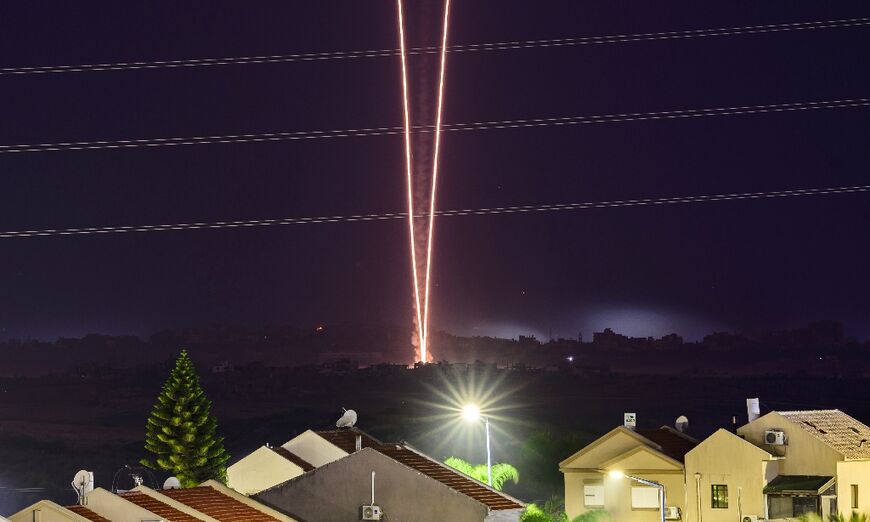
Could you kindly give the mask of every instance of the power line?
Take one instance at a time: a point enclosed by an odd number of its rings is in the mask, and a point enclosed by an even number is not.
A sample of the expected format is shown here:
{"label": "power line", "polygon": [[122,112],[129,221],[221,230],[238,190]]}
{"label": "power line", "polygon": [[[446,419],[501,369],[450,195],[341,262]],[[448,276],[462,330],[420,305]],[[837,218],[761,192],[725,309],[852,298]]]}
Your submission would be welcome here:
{"label": "power line", "polygon": [[[635,207],[695,203],[826,195],[870,192],[870,185],[799,189],[761,192],[728,193],[722,194],[636,199],[558,204],[546,204],[467,209],[440,210],[433,213],[439,217],[492,215],[579,210],[602,208]],[[10,238],[52,236],[65,236],[145,232],[261,227],[284,225],[378,221],[408,219],[408,213],[379,213],[371,214],[228,221],[179,223],[170,224],[117,226],[12,231],[0,232],[0,238]],[[414,218],[425,218],[429,214],[417,214]]]}
{"label": "power line", "polygon": [[[562,38],[455,45],[448,47],[447,52],[476,52],[618,43],[743,35],[870,26],[870,18],[856,18],[701,29]],[[124,70],[178,68],[230,65],[280,63],[307,61],[340,60],[367,58],[393,57],[399,55],[399,49],[372,49],[370,50],[340,51],[290,54],[153,61],[119,62],[87,64],[0,68],[0,75],[16,75]],[[407,54],[416,55],[438,53],[440,48],[436,46],[411,48]]]}
{"label": "power line", "polygon": [[[651,112],[620,113],[599,115],[503,120],[446,124],[442,124],[442,131],[451,132],[581,125],[604,123],[617,123],[737,115],[864,107],[870,106],[870,98],[796,102],[774,104],[676,110]],[[347,129],[299,131],[159,138],[151,138],[112,140],[0,145],[0,154],[32,152],[140,148],[217,144],[288,141],[319,139],[400,135],[405,129],[400,126]],[[413,126],[413,132],[420,133],[434,132],[434,126]]]}

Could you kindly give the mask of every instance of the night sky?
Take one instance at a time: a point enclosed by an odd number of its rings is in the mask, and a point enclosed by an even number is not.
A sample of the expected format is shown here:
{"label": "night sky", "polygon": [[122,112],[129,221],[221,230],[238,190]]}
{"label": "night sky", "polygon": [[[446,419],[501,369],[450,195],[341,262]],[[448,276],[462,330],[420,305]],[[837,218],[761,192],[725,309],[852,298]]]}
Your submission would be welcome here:
{"label": "night sky", "polygon": [[[584,336],[608,326],[629,335],[660,335],[675,331],[693,340],[715,330],[747,331],[793,327],[818,319],[841,319],[851,337],[870,338],[869,269],[870,193],[551,213],[440,218],[437,223],[432,328],[460,334]],[[0,338],[52,338],[93,332],[147,334],[167,328],[345,322],[412,326],[410,266],[404,220],[221,230],[64,237],[0,239]],[[785,113],[444,134],[439,209],[575,202],[867,184],[870,164],[870,108]],[[385,136],[265,143],[8,154],[0,154],[0,230],[11,230],[399,212],[406,210],[401,136]],[[830,100],[870,96],[867,56],[870,26],[822,30],[448,55],[445,123]],[[340,129],[402,125],[398,58],[14,76],[0,75],[0,144]],[[210,2],[7,2],[0,6],[0,67],[162,60],[396,48],[395,4],[391,0]],[[459,44],[694,29],[870,16],[867,1],[694,1],[454,0],[450,42]],[[439,20],[417,18],[409,23],[432,25],[430,45],[437,45]]]}

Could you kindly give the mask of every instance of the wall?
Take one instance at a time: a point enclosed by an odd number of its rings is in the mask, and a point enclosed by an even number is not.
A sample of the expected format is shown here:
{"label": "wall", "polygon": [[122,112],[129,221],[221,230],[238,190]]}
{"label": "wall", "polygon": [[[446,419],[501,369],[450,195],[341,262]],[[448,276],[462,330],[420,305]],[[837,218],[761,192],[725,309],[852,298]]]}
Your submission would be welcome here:
{"label": "wall", "polygon": [[860,461],[847,461],[839,462],[837,466],[837,506],[840,513],[848,516],[852,513],[851,504],[852,506],[851,484],[858,484],[859,488],[858,494],[859,505],[858,512],[863,513],[870,514],[870,460],[862,460]]}
{"label": "wall", "polygon": [[228,485],[233,489],[245,495],[250,495],[284,482],[304,473],[300,467],[277,454],[271,449],[263,446],[253,452],[227,468]]}
{"label": "wall", "polygon": [[[50,501],[43,500],[8,517],[11,522],[89,522],[88,520]],[[34,511],[38,512],[34,516]]]}
{"label": "wall", "polygon": [[308,430],[282,445],[286,449],[290,451],[315,467],[319,467],[323,465],[341,458],[348,454],[310,430]]}
{"label": "wall", "polygon": [[[732,522],[746,515],[755,515],[764,516],[766,512],[763,490],[766,484],[778,474],[778,467],[781,461],[774,460],[770,454],[726,430],[720,429],[702,442],[686,455],[686,503],[683,522]],[[711,484],[724,484],[728,486],[728,509],[712,508]],[[699,489],[700,490],[701,516],[699,519],[698,510]],[[700,488],[695,476],[696,472],[700,474]]]}
{"label": "wall", "polygon": [[[785,457],[785,461],[780,463],[779,473],[785,475],[805,475],[836,476],[837,462],[842,460],[842,455],[835,451],[813,435],[784,418],[776,412],[771,412],[758,419],[738,429],[738,434],[744,436],[746,440],[766,450],[775,455]],[[765,432],[770,429],[780,429],[786,434],[788,442],[786,446],[769,446],[764,443]]]}
{"label": "wall", "polygon": [[371,472],[376,471],[375,504],[381,506],[385,514],[384,520],[396,522],[481,522],[489,515],[486,506],[370,448],[366,448],[344,458],[316,469],[279,486],[255,495],[255,499],[289,515],[304,520],[328,520],[333,522],[358,521],[360,506],[371,503]]}
{"label": "wall", "polygon": [[199,485],[212,487],[222,493],[246,505],[278,520],[282,522],[296,522],[295,519],[273,509],[259,502],[237,492],[215,480],[209,480]]}

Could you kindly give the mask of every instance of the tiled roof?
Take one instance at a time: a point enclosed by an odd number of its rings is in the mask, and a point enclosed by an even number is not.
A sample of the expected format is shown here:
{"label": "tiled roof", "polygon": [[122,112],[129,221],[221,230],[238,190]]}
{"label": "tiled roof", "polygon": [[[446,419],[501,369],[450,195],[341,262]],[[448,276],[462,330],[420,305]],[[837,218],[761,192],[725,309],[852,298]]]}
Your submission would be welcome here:
{"label": "tiled roof", "polygon": [[[199,522],[200,519],[179,510],[155,498],[143,493],[136,491],[127,492],[119,494],[119,496],[159,516],[169,522]],[[166,493],[165,489],[162,493]]]}
{"label": "tiled roof", "polygon": [[776,412],[849,459],[870,459],[870,427],[839,410],[782,411]]}
{"label": "tiled roof", "polygon": [[680,462],[684,462],[685,454],[692,450],[699,443],[696,440],[667,426],[664,426],[658,429],[650,429],[636,430],[636,433],[651,441],[661,448],[661,452],[670,457]]}
{"label": "tiled roof", "polygon": [[164,490],[161,493],[198,511],[222,522],[278,522],[276,519],[241,502],[209,486],[200,486],[187,489]]}
{"label": "tiled roof", "polygon": [[285,448],[281,447],[270,447],[269,448],[279,455],[298,466],[305,472],[313,470],[315,467],[300,457],[291,452]]}
{"label": "tiled roof", "polygon": [[523,507],[520,503],[508,496],[495,491],[463,474],[437,461],[426,456],[403,443],[391,444],[385,444],[357,429],[319,431],[316,433],[348,453],[354,453],[356,436],[360,434],[362,448],[372,448],[385,455],[438,481],[454,490],[482,503],[492,510],[516,509]]}
{"label": "tiled roof", "polygon": [[763,490],[763,494],[782,494],[805,495],[820,495],[834,484],[834,477],[830,476],[785,475],[780,475],[773,479]]}
{"label": "tiled roof", "polygon": [[83,506],[79,505],[73,505],[71,506],[66,506],[66,510],[67,509],[93,522],[112,522],[107,519],[101,516],[87,508]]}

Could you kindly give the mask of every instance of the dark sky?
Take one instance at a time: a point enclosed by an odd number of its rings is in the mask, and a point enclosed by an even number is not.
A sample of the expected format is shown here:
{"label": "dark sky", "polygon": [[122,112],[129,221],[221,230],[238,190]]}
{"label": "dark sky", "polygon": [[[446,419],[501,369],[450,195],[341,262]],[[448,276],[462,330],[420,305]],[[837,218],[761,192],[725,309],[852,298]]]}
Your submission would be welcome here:
{"label": "dark sky", "polygon": [[[589,210],[548,214],[442,218],[437,222],[432,327],[465,334],[572,336],[608,326],[633,335],[660,335],[674,330],[694,339],[709,331],[791,327],[820,318],[843,319],[851,336],[870,337],[869,194]],[[404,221],[244,229],[0,240],[0,337],[48,338],[92,332],[148,334],[167,327],[355,322],[411,325],[411,285]],[[870,108],[445,134],[438,206],[444,209],[756,191],[866,184],[870,165]],[[389,136],[285,142],[0,155],[0,230],[183,222],[404,211],[402,138]],[[870,27],[448,55],[445,119],[449,123],[870,97],[867,57]],[[350,60],[0,77],[0,144],[351,128],[401,125],[399,61],[394,57]],[[0,66],[7,67],[396,48],[395,5],[391,0],[210,2],[7,2],[0,6]],[[705,1],[455,0],[450,40],[456,44],[694,29],[870,16],[866,1]],[[411,21],[432,24],[430,44],[438,44],[437,19]]]}

